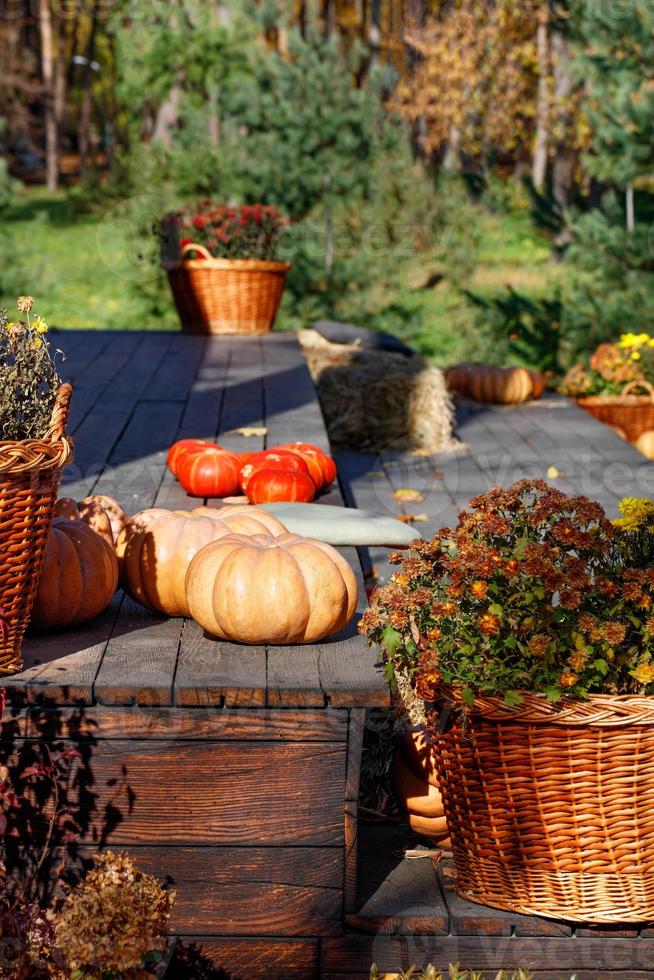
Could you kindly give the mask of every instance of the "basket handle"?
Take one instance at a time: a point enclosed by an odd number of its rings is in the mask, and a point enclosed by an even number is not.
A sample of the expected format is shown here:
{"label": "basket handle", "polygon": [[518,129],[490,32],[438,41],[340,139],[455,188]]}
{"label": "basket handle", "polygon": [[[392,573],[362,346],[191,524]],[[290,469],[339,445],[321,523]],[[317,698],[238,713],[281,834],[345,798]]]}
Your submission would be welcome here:
{"label": "basket handle", "polygon": [[622,396],[629,394],[633,388],[644,388],[650,397],[650,401],[654,404],[654,388],[648,381],[644,380],[633,380],[625,385],[621,393]]}
{"label": "basket handle", "polygon": [[59,389],[56,398],[51,418],[50,425],[47,431],[45,438],[49,440],[56,441],[63,439],[66,427],[72,393],[72,386],[68,383],[63,383]]}
{"label": "basket handle", "polygon": [[[212,257],[208,250],[201,244],[187,243],[181,247],[181,257],[184,258],[189,251],[194,251],[200,254],[205,260],[211,260]],[[654,396],[654,389],[653,391],[653,398]]]}

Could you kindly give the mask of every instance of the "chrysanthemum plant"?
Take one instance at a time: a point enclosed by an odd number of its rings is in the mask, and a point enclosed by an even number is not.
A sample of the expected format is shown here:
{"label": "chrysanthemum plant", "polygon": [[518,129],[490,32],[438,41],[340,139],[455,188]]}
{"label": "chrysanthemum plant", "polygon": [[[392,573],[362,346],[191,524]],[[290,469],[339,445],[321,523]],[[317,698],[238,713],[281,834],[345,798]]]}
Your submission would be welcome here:
{"label": "chrysanthemum plant", "polygon": [[624,517],[611,524],[600,505],[582,497],[570,497],[541,481],[523,480],[506,490],[497,488],[471,501],[455,528],[443,528],[432,541],[416,540],[407,554],[392,554],[390,559],[398,568],[388,585],[376,590],[359,629],[381,646],[389,679],[400,673],[411,677],[420,696],[431,701],[442,686],[458,690],[465,704],[472,705],[476,695],[502,696],[508,704],[519,704],[523,692],[542,694],[554,703],[565,696],[586,697],[591,693],[654,694],[654,568],[649,565],[654,552],[654,502],[627,500],[620,506]]}
{"label": "chrysanthemum plant", "polygon": [[18,311],[25,319],[10,320],[5,309],[0,310],[0,440],[40,439],[46,435],[51,419],[52,412],[61,381],[46,336],[48,326],[41,316],[32,316],[34,301],[32,297],[20,296],[17,302]]}
{"label": "chrysanthemum plant", "polygon": [[[289,220],[273,206],[259,204],[230,206],[214,203],[207,200],[168,215],[163,219],[161,230],[162,256],[165,261],[177,261],[181,256],[181,247],[194,244],[201,245],[215,258],[268,260],[277,260],[281,235]],[[186,258],[203,259],[203,253],[189,249],[185,254]]]}
{"label": "chrysanthemum plant", "polygon": [[562,392],[572,397],[619,395],[629,382],[647,382],[654,385],[654,337],[647,333],[628,333],[622,335],[618,343],[603,343],[595,350],[586,363],[577,363],[567,373],[561,388]]}

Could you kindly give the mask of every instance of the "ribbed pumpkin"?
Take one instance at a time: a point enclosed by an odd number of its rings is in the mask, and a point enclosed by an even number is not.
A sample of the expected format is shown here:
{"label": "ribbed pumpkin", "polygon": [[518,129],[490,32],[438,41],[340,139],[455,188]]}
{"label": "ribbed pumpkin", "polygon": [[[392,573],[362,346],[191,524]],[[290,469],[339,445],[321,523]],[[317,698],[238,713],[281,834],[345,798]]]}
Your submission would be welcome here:
{"label": "ribbed pumpkin", "polygon": [[217,447],[208,447],[196,452],[185,452],[177,461],[177,476],[181,485],[189,495],[199,497],[222,498],[232,496],[239,492],[239,479],[242,463],[237,455]]}
{"label": "ribbed pumpkin", "polygon": [[[302,442],[294,442],[277,448],[290,450],[299,454],[308,465],[310,473],[318,491],[332,484],[336,478],[337,472],[336,464],[333,459],[316,445]],[[318,472],[323,479],[318,479]]]}
{"label": "ribbed pumpkin", "polygon": [[124,585],[132,596],[145,606],[171,616],[183,616],[188,614],[185,593],[185,576],[191,560],[206,544],[234,533],[270,532],[272,527],[279,534],[285,533],[285,527],[270,514],[257,512],[256,508],[233,508],[241,513],[226,513],[231,508],[222,508],[223,516],[218,516],[156,508],[140,512],[129,521],[119,538],[117,549]]}
{"label": "ribbed pumpkin", "polygon": [[32,626],[41,629],[61,628],[82,623],[95,617],[110,604],[118,586],[118,562],[111,543],[82,521],[58,517],[53,520],[46,547],[45,557],[31,619]]}
{"label": "ribbed pumpkin", "polygon": [[338,632],[353,617],[357,602],[357,583],[351,567],[331,545],[289,534],[276,537],[263,534],[253,536],[231,535],[206,546],[191,560],[186,579],[186,596],[190,614],[209,634],[223,639],[250,644],[297,644],[314,642]]}
{"label": "ribbed pumpkin", "polygon": [[314,499],[316,492],[315,484],[307,472],[296,471],[289,469],[280,469],[268,468],[264,466],[253,473],[248,481],[247,490],[247,496],[249,501],[254,504],[262,504],[282,501],[293,502],[309,502]]}
{"label": "ribbed pumpkin", "polygon": [[119,503],[112,498],[105,495],[92,495],[78,502],[68,497],[60,498],[55,504],[55,516],[63,517],[69,520],[82,520],[113,545],[129,518]]}
{"label": "ribbed pumpkin", "polygon": [[449,833],[442,800],[437,778],[432,744],[423,730],[404,734],[400,744],[400,752],[394,761],[393,770],[393,781],[398,801],[406,811],[409,824],[414,831],[430,838],[441,847],[450,848]]}
{"label": "ribbed pumpkin", "polygon": [[254,454],[250,458],[243,466],[240,473],[240,485],[242,492],[247,493],[248,484],[253,475],[260,469],[268,469],[289,470],[310,475],[308,467],[302,456],[289,450],[269,450]]}
{"label": "ribbed pumpkin", "polygon": [[177,478],[179,465],[183,456],[191,452],[197,452],[207,448],[212,449],[221,448],[217,444],[205,439],[188,438],[176,441],[169,449],[166,460],[168,468],[173,475]]}

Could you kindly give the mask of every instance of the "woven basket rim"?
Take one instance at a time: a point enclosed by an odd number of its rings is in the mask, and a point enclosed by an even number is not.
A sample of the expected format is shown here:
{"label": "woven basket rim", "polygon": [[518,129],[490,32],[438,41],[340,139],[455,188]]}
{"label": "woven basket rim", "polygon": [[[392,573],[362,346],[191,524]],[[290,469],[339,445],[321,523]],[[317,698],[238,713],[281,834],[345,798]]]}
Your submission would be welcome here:
{"label": "woven basket rim", "polygon": [[[654,696],[634,695],[591,694],[587,699],[566,699],[562,702],[551,703],[545,695],[521,691],[522,703],[514,706],[507,705],[501,697],[476,695],[473,708],[465,708],[469,714],[492,721],[504,721],[531,725],[535,724],[583,727],[616,727],[632,725],[654,726]],[[457,709],[465,707],[460,692],[442,685],[439,692],[442,700]]]}
{"label": "woven basket rim", "polygon": [[576,400],[579,405],[602,406],[613,406],[617,407],[621,406],[632,407],[645,405],[654,407],[654,403],[649,395],[596,395],[579,397]]}
{"label": "woven basket rim", "polygon": [[275,260],[239,259],[211,258],[209,259],[181,259],[163,263],[163,267],[169,272],[193,270],[219,270],[239,272],[257,271],[262,272],[289,272],[292,263]]}
{"label": "woven basket rim", "polygon": [[19,475],[41,471],[61,468],[71,460],[73,453],[73,444],[71,439],[65,435],[65,428],[72,392],[72,386],[65,382],[58,390],[48,433],[41,439],[9,440],[0,441],[0,475]]}

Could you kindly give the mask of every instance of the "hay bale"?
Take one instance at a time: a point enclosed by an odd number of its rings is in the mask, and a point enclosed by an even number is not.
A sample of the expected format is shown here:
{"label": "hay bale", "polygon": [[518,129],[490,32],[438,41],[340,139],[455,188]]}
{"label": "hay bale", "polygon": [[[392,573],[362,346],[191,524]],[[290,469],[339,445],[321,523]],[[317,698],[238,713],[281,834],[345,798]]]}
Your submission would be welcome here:
{"label": "hay bale", "polygon": [[426,450],[432,452],[454,451],[460,446],[452,436],[454,407],[440,370],[430,367],[418,354],[411,358],[391,352],[367,350],[356,344],[332,344],[313,330],[302,330],[299,336],[318,394],[332,446],[336,450],[380,452],[392,445],[397,450]]}

